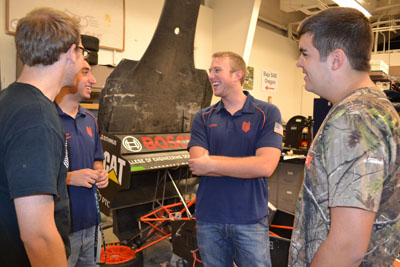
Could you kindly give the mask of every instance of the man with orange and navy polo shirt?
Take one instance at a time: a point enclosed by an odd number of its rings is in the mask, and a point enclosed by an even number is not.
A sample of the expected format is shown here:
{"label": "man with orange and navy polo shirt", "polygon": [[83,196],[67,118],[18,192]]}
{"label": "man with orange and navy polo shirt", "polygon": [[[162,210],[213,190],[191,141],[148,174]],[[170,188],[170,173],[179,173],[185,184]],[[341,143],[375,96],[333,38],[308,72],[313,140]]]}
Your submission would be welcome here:
{"label": "man with orange and navy polo shirt", "polygon": [[92,74],[90,65],[85,61],[84,66],[75,78],[75,85],[72,87],[64,87],[56,98],[57,110],[65,129],[68,146],[68,150],[70,165],[67,177],[68,190],[70,199],[71,219],[71,229],[70,233],[71,249],[71,254],[68,260],[69,267],[74,266],[91,266],[95,267],[95,244],[96,226],[99,215],[96,206],[95,190],[108,186],[108,175],[103,167],[102,160],[104,159],[103,150],[101,144],[96,120],[90,112],[80,106],[80,102],[86,99],[90,98],[91,88],[96,81]]}
{"label": "man with orange and navy polo shirt", "polygon": [[196,208],[195,212],[197,228],[197,238],[199,250],[204,266],[233,266],[233,261],[239,266],[271,266],[269,247],[268,222],[268,192],[267,177],[271,176],[279,162],[282,146],[282,137],[283,131],[280,112],[276,106],[256,99],[247,92],[241,89],[246,75],[246,64],[240,56],[231,52],[220,52],[214,54],[209,73],[209,79],[213,87],[215,96],[221,97],[221,101],[197,113],[192,123],[191,137],[188,147],[190,154],[189,166],[193,174],[200,176],[200,182],[196,197]]}

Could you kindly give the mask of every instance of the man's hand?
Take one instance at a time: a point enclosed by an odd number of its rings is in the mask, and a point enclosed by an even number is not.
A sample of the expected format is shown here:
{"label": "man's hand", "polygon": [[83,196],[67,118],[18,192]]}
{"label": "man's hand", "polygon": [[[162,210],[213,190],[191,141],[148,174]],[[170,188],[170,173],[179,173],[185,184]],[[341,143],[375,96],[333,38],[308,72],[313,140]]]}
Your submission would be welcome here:
{"label": "man's hand", "polygon": [[99,175],[97,171],[90,169],[86,168],[88,169],[83,169],[70,172],[68,172],[67,179],[67,184],[70,185],[83,187],[92,188],[92,185],[96,183]]}
{"label": "man's hand", "polygon": [[211,160],[209,156],[209,154],[207,150],[204,150],[204,154],[202,156],[195,158],[191,158],[189,161],[189,167],[193,174],[200,176],[208,174],[210,171],[210,166]]}
{"label": "man's hand", "polygon": [[96,171],[98,176],[97,175],[96,186],[99,188],[104,188],[108,186],[109,180],[107,171],[103,169],[97,169],[99,170],[94,170]]}
{"label": "man's hand", "polygon": [[209,152],[205,148],[198,146],[192,146],[189,150],[190,156],[189,167],[193,174],[200,176],[210,176],[217,177],[226,176],[243,179],[248,179],[264,177],[268,177],[272,175],[279,161],[281,153],[280,149],[273,147],[262,147],[257,149],[255,156],[239,157],[232,157],[213,155],[209,156]]}

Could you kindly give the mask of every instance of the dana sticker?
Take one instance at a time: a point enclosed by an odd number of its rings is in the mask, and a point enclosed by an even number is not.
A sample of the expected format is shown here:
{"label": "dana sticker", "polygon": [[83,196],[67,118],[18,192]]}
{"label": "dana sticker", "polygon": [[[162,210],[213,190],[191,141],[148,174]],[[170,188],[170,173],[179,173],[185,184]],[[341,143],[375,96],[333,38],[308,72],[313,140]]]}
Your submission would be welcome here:
{"label": "dana sticker", "polygon": [[280,123],[276,122],[275,121],[274,132],[279,134],[283,136],[283,127]]}

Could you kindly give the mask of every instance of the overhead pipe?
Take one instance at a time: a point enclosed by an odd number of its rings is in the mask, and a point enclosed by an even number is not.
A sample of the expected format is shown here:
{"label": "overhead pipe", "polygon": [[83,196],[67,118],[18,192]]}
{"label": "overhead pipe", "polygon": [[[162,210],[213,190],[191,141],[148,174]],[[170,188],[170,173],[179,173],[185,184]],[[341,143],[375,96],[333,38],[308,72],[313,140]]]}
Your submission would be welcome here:
{"label": "overhead pipe", "polygon": [[385,50],[386,36],[381,32],[377,32],[383,35],[383,46],[382,51],[385,52],[386,48]]}
{"label": "overhead pipe", "polygon": [[400,19],[389,19],[391,20],[379,21],[375,22],[371,24],[372,27],[377,26],[383,24],[391,24],[395,23],[400,22]]}
{"label": "overhead pipe", "polygon": [[375,8],[373,11],[373,13],[378,12],[385,11],[383,10],[390,9],[400,7],[400,4],[392,4],[394,5],[382,6],[384,7]]}
{"label": "overhead pipe", "polygon": [[378,36],[378,32],[373,32],[375,36],[374,45],[374,52],[377,52]]}
{"label": "overhead pipe", "polygon": [[289,29],[284,25],[280,24],[269,19],[261,16],[260,17],[259,15],[258,20],[260,20],[260,21],[275,27],[281,30],[286,31]]}
{"label": "overhead pipe", "polygon": [[396,25],[398,26],[389,26],[377,28],[373,28],[372,31],[373,32],[382,32],[393,31],[395,32],[396,30],[400,30],[400,25]]}

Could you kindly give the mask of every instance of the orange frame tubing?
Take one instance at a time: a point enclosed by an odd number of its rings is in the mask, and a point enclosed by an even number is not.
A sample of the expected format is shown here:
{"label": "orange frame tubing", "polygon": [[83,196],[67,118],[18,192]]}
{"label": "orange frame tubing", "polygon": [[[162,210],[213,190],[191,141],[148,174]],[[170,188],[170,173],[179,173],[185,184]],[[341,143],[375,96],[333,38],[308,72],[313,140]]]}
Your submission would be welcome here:
{"label": "orange frame tubing", "polygon": [[[179,220],[174,214],[178,213],[182,215],[183,215],[186,211],[185,207],[178,212],[173,213],[170,209],[176,207],[183,205],[182,203],[173,203],[175,204],[165,205],[167,206],[162,206],[156,210],[153,211],[141,217],[140,220],[141,221],[146,223],[152,221],[160,221],[164,222],[164,221],[185,220],[191,220],[196,218],[181,217]],[[187,206],[188,208],[192,206],[195,202],[197,198],[195,198],[189,202],[187,202]],[[168,218],[158,216],[159,212],[160,212],[163,211],[168,214]],[[155,218],[150,218],[150,216],[155,216]]]}
{"label": "orange frame tubing", "polygon": [[[274,225],[273,225],[271,223],[270,228],[286,229],[289,230],[293,230],[293,227],[291,226]],[[269,231],[269,234],[272,236],[283,238],[281,236],[271,231]]]}
{"label": "orange frame tubing", "polygon": [[274,225],[270,225],[270,228],[277,228],[282,229],[293,230],[293,227],[292,226],[288,226]]}
{"label": "orange frame tubing", "polygon": [[[181,210],[177,212],[173,212],[172,209],[184,205],[180,202],[161,207],[141,217],[140,221],[145,223],[149,225],[152,229],[147,233],[146,237],[150,237],[148,236],[153,235],[159,236],[154,239],[150,239],[153,241],[146,242],[139,248],[135,249],[135,253],[145,249],[163,240],[172,236],[172,234],[168,228],[162,228],[162,223],[169,221],[179,221],[177,220],[184,221],[195,220],[195,218],[181,217],[186,211],[185,207],[181,209]],[[193,200],[187,202],[187,208],[191,207],[195,203],[196,199],[195,197]],[[176,215],[178,212],[180,215],[178,218]]]}
{"label": "orange frame tubing", "polygon": [[170,237],[173,234],[171,233],[170,233],[166,235],[161,237],[158,239],[149,243],[144,245],[137,249],[135,249],[135,253],[136,253],[145,249],[165,239]]}

